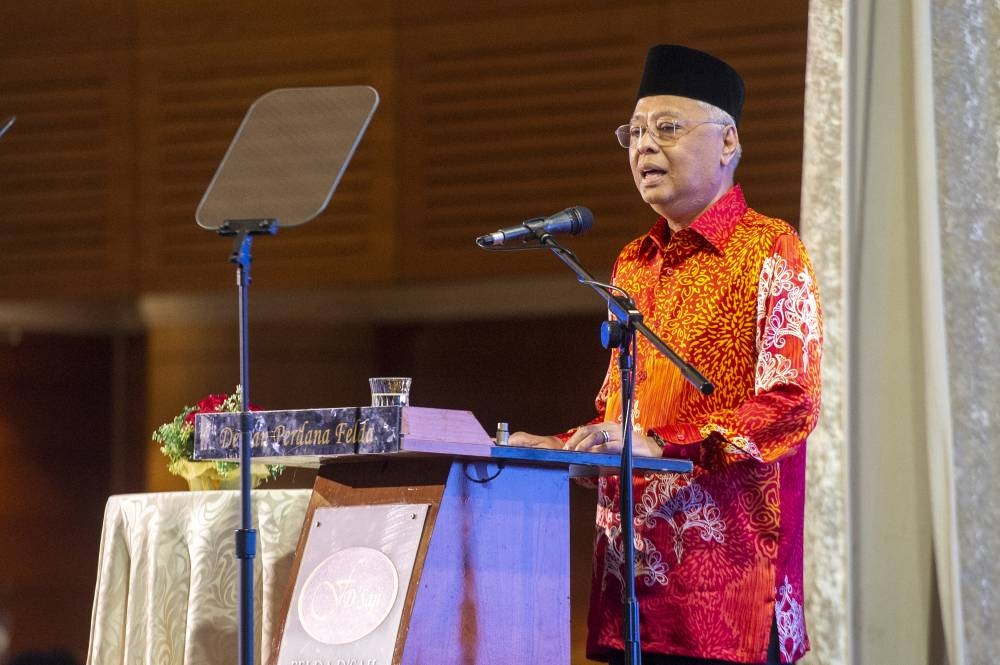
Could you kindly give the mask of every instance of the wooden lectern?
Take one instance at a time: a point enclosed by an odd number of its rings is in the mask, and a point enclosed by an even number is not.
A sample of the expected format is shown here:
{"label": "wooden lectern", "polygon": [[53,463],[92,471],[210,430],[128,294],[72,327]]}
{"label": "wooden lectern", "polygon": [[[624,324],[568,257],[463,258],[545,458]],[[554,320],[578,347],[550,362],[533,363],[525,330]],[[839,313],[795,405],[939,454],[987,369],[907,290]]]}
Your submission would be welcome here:
{"label": "wooden lectern", "polygon": [[[403,410],[399,451],[387,454],[342,456],[323,459],[308,508],[270,661],[274,665],[374,665],[570,663],[569,546],[569,476],[614,471],[618,456],[496,446],[469,412],[408,407]],[[310,534],[342,517],[340,536],[351,539],[372,526],[364,510],[392,507],[398,515],[376,530],[379,543],[391,542],[401,521],[422,519],[422,525],[408,527],[416,536],[408,564],[409,578],[391,586],[385,575],[374,581],[362,579],[358,570],[345,570],[345,561],[308,555]],[[370,648],[351,648],[350,639],[371,634],[379,617],[383,656],[375,656]],[[636,460],[640,470],[687,472],[691,464],[675,460]],[[379,548],[377,544],[345,550],[357,561]],[[398,605],[395,617],[375,607],[380,603]],[[317,616],[326,621],[325,627],[308,627]]]}

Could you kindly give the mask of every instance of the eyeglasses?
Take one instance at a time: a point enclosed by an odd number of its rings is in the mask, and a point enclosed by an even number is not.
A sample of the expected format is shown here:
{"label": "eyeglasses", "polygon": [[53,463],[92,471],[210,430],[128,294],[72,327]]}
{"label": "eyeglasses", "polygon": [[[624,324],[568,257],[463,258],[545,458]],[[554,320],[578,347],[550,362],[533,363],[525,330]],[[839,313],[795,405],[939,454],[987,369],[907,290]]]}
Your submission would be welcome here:
{"label": "eyeglasses", "polygon": [[730,123],[717,120],[709,120],[693,123],[664,119],[658,119],[652,127],[630,124],[621,125],[614,131],[619,143],[623,148],[628,149],[638,144],[644,135],[648,133],[656,143],[663,147],[675,144],[685,135],[700,125],[713,124],[724,126]]}

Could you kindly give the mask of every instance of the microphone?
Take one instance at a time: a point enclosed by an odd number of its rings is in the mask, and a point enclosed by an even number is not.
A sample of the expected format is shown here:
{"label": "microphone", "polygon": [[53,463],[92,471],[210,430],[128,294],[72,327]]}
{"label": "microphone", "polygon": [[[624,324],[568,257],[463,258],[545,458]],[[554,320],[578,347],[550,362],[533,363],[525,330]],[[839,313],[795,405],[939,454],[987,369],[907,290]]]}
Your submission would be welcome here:
{"label": "microphone", "polygon": [[524,238],[537,237],[543,234],[566,234],[575,235],[589,230],[593,224],[593,215],[588,208],[581,206],[574,206],[544,218],[536,218],[527,220],[518,225],[502,229],[490,234],[479,236],[476,240],[476,244],[481,247],[499,246],[511,241]]}

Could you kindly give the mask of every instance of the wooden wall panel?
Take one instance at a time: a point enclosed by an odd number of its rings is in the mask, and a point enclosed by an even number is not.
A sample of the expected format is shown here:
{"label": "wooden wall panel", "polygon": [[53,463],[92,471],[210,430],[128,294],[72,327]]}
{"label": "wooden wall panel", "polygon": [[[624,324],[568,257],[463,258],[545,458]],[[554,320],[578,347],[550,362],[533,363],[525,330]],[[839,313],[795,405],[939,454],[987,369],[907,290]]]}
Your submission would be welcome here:
{"label": "wooden wall panel", "polygon": [[120,51],[71,55],[28,55],[0,58],[0,121],[13,114],[18,120],[0,142],[0,286],[0,296],[59,296],[101,298],[125,295],[130,256],[132,190],[129,167],[129,111],[125,93],[129,64]]}
{"label": "wooden wall panel", "polygon": [[226,243],[194,226],[194,210],[249,103],[274,87],[371,83],[382,92],[382,105],[329,210],[319,220],[256,245],[259,287],[315,289],[377,281],[386,284],[563,270],[550,256],[486,256],[471,243],[478,234],[580,203],[593,209],[598,223],[588,235],[571,243],[594,272],[606,272],[618,247],[648,229],[652,215],[634,192],[625,157],[609,132],[628,115],[646,46],[661,41],[683,42],[718,52],[744,72],[750,89],[742,130],[746,151],[739,177],[755,207],[795,223],[798,217],[806,4],[796,0],[751,4],[724,0],[617,3],[513,0],[502,5],[428,0],[418,6],[379,0],[367,3],[296,0],[276,5],[229,0],[209,4],[194,1],[108,0],[68,4],[50,21],[48,5],[1,9],[8,53],[0,56],[0,113],[20,112],[19,124],[0,144],[0,200],[5,212],[0,239],[7,260],[0,268],[0,294],[104,298],[153,291],[198,291],[221,288],[230,280]]}
{"label": "wooden wall panel", "polygon": [[[334,52],[343,51],[338,44],[345,34],[391,25],[401,3],[396,0],[285,0],[278,2],[239,0],[214,0],[210,3],[200,0],[121,0],[134,7],[137,42],[145,47],[168,47],[184,49],[208,45],[251,43],[286,37],[306,38],[325,35],[328,44]],[[419,13],[423,3],[413,3]]]}
{"label": "wooden wall panel", "polygon": [[479,234],[579,203],[592,208],[597,222],[589,235],[567,241],[594,271],[607,272],[618,248],[647,229],[655,218],[635,192],[623,152],[610,132],[629,115],[647,46],[659,42],[687,43],[719,54],[743,72],[750,90],[741,133],[747,148],[738,176],[755,208],[797,224],[801,170],[802,100],[804,85],[806,8],[802,2],[774,2],[762,7],[720,1],[680,2],[617,4],[614,9],[571,10],[552,2],[520,9],[515,18],[500,18],[487,11],[466,10],[460,19],[438,15],[401,30],[398,39],[404,59],[400,62],[401,135],[405,141],[403,195],[408,214],[398,220],[399,232],[412,240],[403,247],[403,277],[421,279],[563,270],[554,259],[532,255],[485,256],[471,242]]}
{"label": "wooden wall panel", "polygon": [[[285,38],[180,48],[169,47],[144,49],[140,54],[138,139],[143,148],[140,159],[139,215],[144,224],[142,285],[149,290],[179,290],[229,287],[232,268],[227,261],[231,243],[197,226],[194,217],[197,205],[249,105],[259,96],[275,88],[310,86],[373,84],[388,101],[393,99],[389,35],[383,31],[358,32],[301,39]],[[326,212],[306,226],[279,230],[278,236],[255,242],[255,275],[260,284],[273,287],[318,287],[340,282],[389,281],[392,276],[394,182],[384,157],[390,150],[393,122],[390,103],[381,107]]]}
{"label": "wooden wall panel", "polygon": [[49,56],[59,53],[103,52],[126,45],[131,35],[134,0],[63,0],[57,3],[40,3],[27,0],[9,0],[0,4],[0,29],[3,35],[3,49],[0,53],[0,58],[17,54]]}

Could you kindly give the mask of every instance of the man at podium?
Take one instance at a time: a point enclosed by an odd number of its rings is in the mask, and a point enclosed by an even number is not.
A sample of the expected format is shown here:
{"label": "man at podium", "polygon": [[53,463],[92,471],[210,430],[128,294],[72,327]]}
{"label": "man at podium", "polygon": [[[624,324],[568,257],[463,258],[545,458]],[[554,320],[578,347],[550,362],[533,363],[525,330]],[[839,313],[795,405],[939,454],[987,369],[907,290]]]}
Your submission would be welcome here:
{"label": "man at podium", "polygon": [[[650,230],[621,250],[613,270],[613,283],[633,296],[648,326],[717,386],[707,398],[685,382],[679,371],[640,337],[637,351],[633,438],[634,454],[691,459],[695,466],[692,475],[634,476],[635,570],[644,665],[792,663],[810,648],[804,620],[802,569],[806,439],[819,416],[822,333],[818,291],[809,258],[794,228],[749,208],[733,176],[741,155],[738,127],[744,99],[744,81],[730,65],[708,54],[678,45],[658,45],[649,50],[631,119],[616,130],[640,195],[658,215]],[[618,477],[598,480],[597,524],[587,651],[591,659],[623,663],[622,618],[623,589]],[[513,433],[510,444],[605,452],[621,450],[621,385],[615,353],[596,399],[598,418],[557,437]]]}

